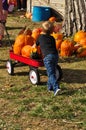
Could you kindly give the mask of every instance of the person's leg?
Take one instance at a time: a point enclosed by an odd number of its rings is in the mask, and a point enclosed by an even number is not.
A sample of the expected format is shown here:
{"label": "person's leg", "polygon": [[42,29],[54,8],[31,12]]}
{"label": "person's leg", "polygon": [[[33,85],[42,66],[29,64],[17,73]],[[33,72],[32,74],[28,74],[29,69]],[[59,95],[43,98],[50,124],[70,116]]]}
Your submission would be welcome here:
{"label": "person's leg", "polygon": [[20,10],[21,8],[21,0],[17,0],[17,9]]}
{"label": "person's leg", "polygon": [[4,36],[4,26],[1,22],[0,25],[0,48],[2,45],[2,40]]}
{"label": "person's leg", "polygon": [[25,9],[26,9],[27,5],[27,0],[22,0],[22,8]]}
{"label": "person's leg", "polygon": [[54,94],[58,88],[59,90],[59,87],[56,76],[56,70],[57,60],[57,56],[51,55],[52,54],[48,55],[45,59],[44,57],[44,64],[47,70],[48,80],[48,89],[52,89],[52,86],[53,88]]}
{"label": "person's leg", "polygon": [[6,22],[8,14],[8,11],[7,10],[3,10],[3,16],[4,14],[3,18],[3,22],[4,20]]}

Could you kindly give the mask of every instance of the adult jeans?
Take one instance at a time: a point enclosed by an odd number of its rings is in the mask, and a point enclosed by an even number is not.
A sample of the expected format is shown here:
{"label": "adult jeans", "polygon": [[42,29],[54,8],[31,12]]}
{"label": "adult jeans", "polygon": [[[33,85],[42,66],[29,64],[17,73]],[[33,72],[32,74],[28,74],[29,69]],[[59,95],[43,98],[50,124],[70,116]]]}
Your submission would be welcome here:
{"label": "adult jeans", "polygon": [[19,9],[23,8],[26,9],[27,0],[26,2],[26,0],[22,0],[21,2],[21,0],[17,0],[17,8]]}
{"label": "adult jeans", "polygon": [[56,76],[56,67],[58,60],[58,54],[49,54],[43,59],[44,63],[44,64],[47,70],[48,80],[47,84],[48,86],[48,90],[49,90],[53,89],[54,93],[59,87],[58,82]]}

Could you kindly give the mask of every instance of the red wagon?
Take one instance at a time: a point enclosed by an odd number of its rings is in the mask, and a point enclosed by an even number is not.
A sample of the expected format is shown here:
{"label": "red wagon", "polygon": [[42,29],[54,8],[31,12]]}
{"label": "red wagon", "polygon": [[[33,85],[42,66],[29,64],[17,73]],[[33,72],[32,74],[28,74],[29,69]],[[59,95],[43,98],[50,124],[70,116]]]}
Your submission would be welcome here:
{"label": "red wagon", "polygon": [[[8,60],[6,65],[8,73],[11,75],[15,74],[14,73],[14,65],[16,65],[12,63],[13,59],[15,62],[15,63],[19,63],[20,62],[25,64],[29,66],[30,67],[29,74],[29,78],[31,83],[34,84],[39,84],[40,82],[40,77],[38,69],[38,67],[43,67],[44,66],[43,61],[42,59],[33,59],[21,56],[22,55],[18,55],[14,54],[12,50],[11,51],[10,49],[9,54],[10,59]],[[62,70],[60,66],[58,65],[57,64],[56,72],[57,80],[60,80],[62,76]]]}

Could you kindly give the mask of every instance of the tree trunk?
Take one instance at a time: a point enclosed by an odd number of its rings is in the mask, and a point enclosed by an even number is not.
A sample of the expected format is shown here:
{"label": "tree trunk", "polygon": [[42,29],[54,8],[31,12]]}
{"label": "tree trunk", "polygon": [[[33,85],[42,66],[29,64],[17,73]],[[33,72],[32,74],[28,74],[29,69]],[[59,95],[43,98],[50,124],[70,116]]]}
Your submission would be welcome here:
{"label": "tree trunk", "polygon": [[74,34],[76,32],[80,30],[82,30],[86,31],[86,0],[65,0],[65,11],[64,26],[64,33],[66,36],[70,36]]}

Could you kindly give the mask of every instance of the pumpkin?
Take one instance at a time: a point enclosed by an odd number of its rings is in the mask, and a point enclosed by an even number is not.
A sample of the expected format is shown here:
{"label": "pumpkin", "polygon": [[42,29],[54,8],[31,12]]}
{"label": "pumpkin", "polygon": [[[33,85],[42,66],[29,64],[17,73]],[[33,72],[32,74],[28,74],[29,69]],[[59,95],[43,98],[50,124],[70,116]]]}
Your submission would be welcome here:
{"label": "pumpkin", "polygon": [[71,56],[72,55],[74,46],[73,42],[68,39],[65,39],[61,44],[61,49],[60,54],[62,57]]}
{"label": "pumpkin", "polygon": [[39,32],[32,32],[32,35],[30,35],[34,38],[35,42],[38,38],[40,34]]}
{"label": "pumpkin", "polygon": [[84,30],[79,30],[81,31],[76,32],[74,36],[74,41],[79,43],[81,39],[85,38],[86,36],[86,32],[82,31]]}
{"label": "pumpkin", "polygon": [[86,37],[84,37],[84,38],[80,40],[80,45],[85,46],[86,46]]}
{"label": "pumpkin", "polygon": [[51,22],[55,22],[56,21],[56,17],[53,16],[49,18],[50,23]]}
{"label": "pumpkin", "polygon": [[37,40],[39,36],[42,31],[42,28],[35,28],[34,30],[33,28],[32,35],[31,36],[35,39],[33,40]]}
{"label": "pumpkin", "polygon": [[20,55],[21,54],[21,50],[22,48],[25,44],[25,35],[21,34],[22,35],[18,35],[13,46],[13,50],[14,54],[16,54]]}
{"label": "pumpkin", "polygon": [[32,31],[32,33],[36,32],[37,33],[41,33],[42,32],[42,28],[34,28]]}
{"label": "pumpkin", "polygon": [[58,39],[62,40],[63,38],[63,34],[61,33],[57,33],[59,32],[55,33],[54,32],[50,35],[52,36],[56,39],[54,40],[58,40]]}
{"label": "pumpkin", "polygon": [[32,51],[32,47],[30,45],[26,45],[22,48],[21,53],[21,55],[25,57],[30,57],[31,51]]}
{"label": "pumpkin", "polygon": [[34,43],[34,38],[32,36],[28,35],[26,35],[25,38],[25,45],[31,45],[31,47]]}
{"label": "pumpkin", "polygon": [[26,45],[22,48],[21,52],[22,56],[27,57],[31,57],[32,53],[37,53],[37,48],[33,46],[27,45]]}
{"label": "pumpkin", "polygon": [[75,54],[76,52],[77,54],[77,50],[81,47],[81,45],[77,43],[77,44],[74,45],[74,50],[73,48]]}
{"label": "pumpkin", "polygon": [[82,53],[77,54],[77,57],[86,57],[86,49],[81,52]]}
{"label": "pumpkin", "polygon": [[17,46],[15,45],[14,44],[13,49],[14,54],[20,55],[21,53],[22,46],[21,48],[21,46]]}
{"label": "pumpkin", "polygon": [[31,19],[32,15],[32,13],[28,12],[25,13],[26,18]]}
{"label": "pumpkin", "polygon": [[57,41],[56,39],[56,49],[59,50],[60,50],[61,46],[62,40],[58,39]]}

